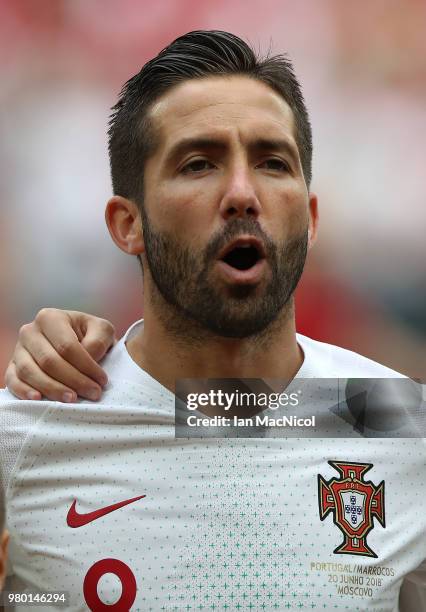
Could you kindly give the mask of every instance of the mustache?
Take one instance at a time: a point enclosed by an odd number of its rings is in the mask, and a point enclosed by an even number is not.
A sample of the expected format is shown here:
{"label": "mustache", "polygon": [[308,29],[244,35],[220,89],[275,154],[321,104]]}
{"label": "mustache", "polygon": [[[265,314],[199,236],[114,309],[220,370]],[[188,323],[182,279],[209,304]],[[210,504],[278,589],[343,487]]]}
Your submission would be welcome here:
{"label": "mustache", "polygon": [[212,260],[217,258],[218,253],[232,240],[243,234],[249,234],[259,239],[263,243],[267,257],[271,257],[276,253],[277,247],[273,241],[256,220],[244,218],[238,218],[228,222],[225,228],[216,233],[209,242],[204,253],[204,265]]}

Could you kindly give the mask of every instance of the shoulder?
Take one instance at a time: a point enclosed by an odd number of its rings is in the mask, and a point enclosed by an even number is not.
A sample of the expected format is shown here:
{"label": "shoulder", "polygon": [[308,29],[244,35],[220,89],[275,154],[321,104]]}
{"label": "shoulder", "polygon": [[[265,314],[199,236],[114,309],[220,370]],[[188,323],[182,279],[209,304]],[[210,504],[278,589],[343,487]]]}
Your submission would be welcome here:
{"label": "shoulder", "polygon": [[8,414],[9,412],[18,411],[23,412],[30,411],[34,411],[38,412],[46,410],[47,407],[58,403],[44,400],[37,401],[31,400],[22,400],[13,395],[7,388],[4,388],[0,390],[0,415]]}
{"label": "shoulder", "polygon": [[301,377],[327,377],[331,378],[338,377],[347,378],[351,377],[380,378],[405,378],[405,376],[390,368],[352,351],[330,344],[314,340],[306,336],[297,333],[297,341],[304,353],[305,359],[301,369],[298,374]]}
{"label": "shoulder", "polygon": [[0,388],[0,404],[2,407],[6,406],[15,402],[23,401],[24,400],[20,400],[15,396],[6,388],[2,388],[1,390]]}
{"label": "shoulder", "polygon": [[23,447],[26,441],[47,410],[50,410],[55,403],[46,401],[35,401],[19,400],[6,389],[0,389],[0,487],[4,492],[7,489],[16,463]]}
{"label": "shoulder", "polygon": [[44,400],[39,401],[23,400],[18,399],[6,389],[0,389],[0,437],[4,442],[4,438],[13,433],[14,436],[25,437],[28,432],[43,416],[45,412],[52,409],[58,403]]}

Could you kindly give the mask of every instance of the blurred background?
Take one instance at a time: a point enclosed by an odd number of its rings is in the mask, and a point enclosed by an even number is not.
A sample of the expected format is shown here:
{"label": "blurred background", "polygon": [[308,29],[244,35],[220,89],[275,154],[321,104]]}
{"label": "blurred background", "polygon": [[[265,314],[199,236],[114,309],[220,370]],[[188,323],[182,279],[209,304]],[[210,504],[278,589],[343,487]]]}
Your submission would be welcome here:
{"label": "blurred background", "polygon": [[426,3],[421,0],[374,0],[367,2],[261,0],[203,0],[0,0],[0,339],[0,373],[4,371],[20,325],[31,320],[43,305],[83,310],[111,319],[121,334],[134,319],[141,317],[142,287],[138,262],[122,254],[112,243],[103,220],[105,203],[111,194],[106,139],[108,117],[122,84],[174,38],[192,29],[224,29],[241,36],[262,51],[287,52],[302,83],[313,126],[314,141],[313,190],[318,193],[320,205],[320,236],[309,260],[297,297],[299,332],[350,348],[410,375],[426,378],[426,204],[425,200],[426,96]]}

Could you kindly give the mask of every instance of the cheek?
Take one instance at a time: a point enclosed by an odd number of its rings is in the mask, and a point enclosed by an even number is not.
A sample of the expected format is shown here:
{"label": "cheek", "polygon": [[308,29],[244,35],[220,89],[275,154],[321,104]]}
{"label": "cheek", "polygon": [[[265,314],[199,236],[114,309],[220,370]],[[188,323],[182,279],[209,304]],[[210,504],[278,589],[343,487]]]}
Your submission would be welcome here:
{"label": "cheek", "polygon": [[279,227],[281,234],[280,239],[301,234],[308,227],[309,215],[308,196],[299,189],[288,190],[279,194],[274,198],[273,213],[274,220],[272,224],[272,229],[276,232]]}
{"label": "cheek", "polygon": [[161,188],[156,191],[155,197],[151,197],[146,203],[147,213],[152,223],[157,230],[171,232],[177,239],[191,243],[197,241],[213,227],[215,216],[214,208],[211,204],[214,200],[214,195],[201,184],[197,185],[194,180],[193,185],[179,185],[175,182],[169,187],[165,181]]}

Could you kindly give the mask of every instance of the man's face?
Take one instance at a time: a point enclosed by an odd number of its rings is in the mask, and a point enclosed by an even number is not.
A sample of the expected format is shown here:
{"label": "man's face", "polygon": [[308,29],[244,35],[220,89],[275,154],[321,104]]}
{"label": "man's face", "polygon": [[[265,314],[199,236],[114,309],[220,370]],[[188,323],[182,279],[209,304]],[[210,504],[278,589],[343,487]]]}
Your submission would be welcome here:
{"label": "man's face", "polygon": [[266,85],[246,77],[212,77],[184,82],[162,97],[149,112],[158,138],[157,151],[146,161],[144,173],[144,207],[142,218],[146,260],[155,287],[145,280],[145,291],[158,291],[175,313],[190,319],[219,336],[244,338],[261,332],[282,313],[289,301],[302,272],[308,244],[308,227],[314,220],[294,135],[294,121],[292,111],[282,98]]}

